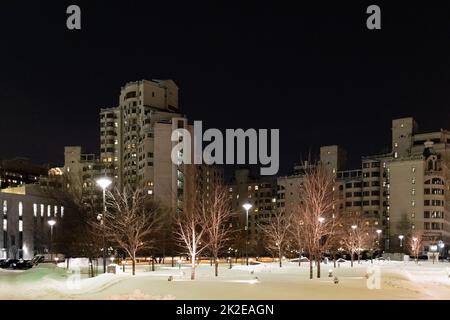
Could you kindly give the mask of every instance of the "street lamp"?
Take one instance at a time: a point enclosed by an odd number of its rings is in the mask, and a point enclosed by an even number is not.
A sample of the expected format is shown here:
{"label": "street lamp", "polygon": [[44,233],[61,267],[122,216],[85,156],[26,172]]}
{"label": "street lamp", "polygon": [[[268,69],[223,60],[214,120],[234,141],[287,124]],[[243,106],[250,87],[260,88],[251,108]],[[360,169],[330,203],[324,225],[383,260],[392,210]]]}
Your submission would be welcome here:
{"label": "street lamp", "polygon": [[248,226],[248,221],[249,211],[252,207],[253,206],[249,203],[245,203],[244,205],[243,203],[243,207],[246,211],[246,224],[245,228],[246,232],[246,243],[245,247],[246,253],[246,263],[247,267],[249,265],[248,250],[249,233]]}
{"label": "street lamp", "polygon": [[380,238],[382,231],[383,230],[380,229],[376,230],[376,232],[378,237],[378,241],[380,241]]}
{"label": "street lamp", "polygon": [[403,241],[404,237],[403,235],[399,235],[398,237],[400,241],[400,246],[402,249],[403,245]]}
{"label": "street lamp", "polygon": [[319,217],[318,220],[321,224],[322,223],[325,221],[325,218],[321,217]]}
{"label": "street lamp", "polygon": [[436,245],[431,245],[430,248],[430,250],[433,254],[433,264],[435,263],[435,259],[437,250],[438,250],[438,246]]}
{"label": "street lamp", "polygon": [[50,227],[51,238],[50,245],[51,261],[53,261],[53,247],[52,249],[53,245],[53,228],[56,223],[56,221],[52,219],[53,220],[49,220],[48,223]]}
{"label": "street lamp", "polygon": [[107,248],[106,250],[105,231],[106,233],[104,221],[106,214],[107,210],[106,205],[106,190],[112,183],[111,179],[107,177],[102,177],[96,180],[97,185],[101,187],[103,192],[103,215],[99,215],[99,219],[101,222],[102,227],[103,225],[103,265],[104,273],[106,273],[106,254]]}

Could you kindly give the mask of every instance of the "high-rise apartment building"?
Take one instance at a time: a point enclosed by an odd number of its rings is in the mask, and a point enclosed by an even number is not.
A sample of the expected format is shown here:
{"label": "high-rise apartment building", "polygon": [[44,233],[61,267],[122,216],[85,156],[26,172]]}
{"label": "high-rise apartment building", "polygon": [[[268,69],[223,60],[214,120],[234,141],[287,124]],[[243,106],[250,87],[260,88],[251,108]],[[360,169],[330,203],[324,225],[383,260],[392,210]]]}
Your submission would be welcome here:
{"label": "high-rise apartment building", "polygon": [[[178,88],[172,80],[144,80],[128,83],[121,89],[118,106],[113,108],[101,109],[100,116],[100,128],[101,146],[100,155],[101,161],[105,167],[105,173],[114,178],[116,185],[121,188],[127,185],[143,185],[150,186],[155,183],[155,140],[155,127],[157,123],[167,121],[171,122],[173,118],[180,117],[178,106]],[[170,144],[170,137],[165,143]]]}

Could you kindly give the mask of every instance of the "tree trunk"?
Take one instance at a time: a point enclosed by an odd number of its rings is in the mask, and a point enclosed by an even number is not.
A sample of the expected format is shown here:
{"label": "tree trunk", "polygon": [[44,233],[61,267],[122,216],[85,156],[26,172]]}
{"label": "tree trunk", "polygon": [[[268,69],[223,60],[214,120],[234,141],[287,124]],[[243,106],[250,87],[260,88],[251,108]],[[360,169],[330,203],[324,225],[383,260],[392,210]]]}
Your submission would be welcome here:
{"label": "tree trunk", "polygon": [[279,266],[281,269],[282,265],[282,253],[280,249],[279,251]]}
{"label": "tree trunk", "polygon": [[319,255],[318,254],[317,261],[317,278],[320,278],[321,276],[321,267],[320,269],[321,265],[320,267],[321,260],[320,262],[321,259],[321,256]]}
{"label": "tree trunk", "polygon": [[358,253],[358,264],[360,264],[360,257],[361,257],[360,253]]}
{"label": "tree trunk", "polygon": [[154,273],[155,269],[154,258],[153,257],[151,262],[152,266],[152,270]]}
{"label": "tree trunk", "polygon": [[310,257],[310,279],[313,279],[313,258],[310,254],[309,259]]}
{"label": "tree trunk", "polygon": [[334,268],[336,268],[336,254],[334,254],[333,257]]}
{"label": "tree trunk", "polygon": [[133,277],[135,275],[136,263],[136,259],[135,254],[133,254],[132,259],[132,273]]}
{"label": "tree trunk", "polygon": [[191,268],[191,280],[195,280],[195,267],[196,269],[195,261],[195,257],[192,257]]}
{"label": "tree trunk", "polygon": [[351,254],[351,267],[353,267],[354,255],[353,251]]}
{"label": "tree trunk", "polygon": [[215,265],[215,274],[216,278],[218,275],[218,268],[219,264],[217,259],[216,258]]}
{"label": "tree trunk", "polygon": [[371,264],[373,264],[373,251],[371,251]]}
{"label": "tree trunk", "polygon": [[300,268],[301,266],[301,251],[299,251],[299,263],[298,264]]}

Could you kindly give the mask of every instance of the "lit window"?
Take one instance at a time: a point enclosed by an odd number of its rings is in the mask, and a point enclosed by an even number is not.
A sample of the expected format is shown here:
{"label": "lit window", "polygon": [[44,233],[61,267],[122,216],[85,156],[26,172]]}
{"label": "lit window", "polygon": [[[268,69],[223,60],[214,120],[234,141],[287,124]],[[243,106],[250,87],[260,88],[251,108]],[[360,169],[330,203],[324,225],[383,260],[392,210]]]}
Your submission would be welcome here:
{"label": "lit window", "polygon": [[417,194],[416,193],[415,189],[412,189],[411,194],[413,195]]}
{"label": "lit window", "polygon": [[276,202],[276,198],[273,198],[272,201],[274,204]]}
{"label": "lit window", "polygon": [[7,213],[7,200],[3,200],[3,214],[6,215]]}
{"label": "lit window", "polygon": [[7,231],[7,219],[3,219],[3,231]]}
{"label": "lit window", "polygon": [[396,141],[394,144],[395,149],[396,148],[398,147],[398,143]]}
{"label": "lit window", "polygon": [[54,209],[54,216],[56,217],[58,212],[58,208],[55,204]]}
{"label": "lit window", "polygon": [[251,191],[252,189],[252,187],[250,186],[248,186],[248,191]]}
{"label": "lit window", "polygon": [[64,208],[65,207],[61,206],[61,219],[63,217],[64,213]]}
{"label": "lit window", "polygon": [[394,158],[397,159],[398,157],[398,152],[395,152],[394,154]]}
{"label": "lit window", "polygon": [[49,204],[47,207],[47,216],[50,217],[51,215],[51,207]]}
{"label": "lit window", "polygon": [[257,184],[254,188],[256,191],[259,190],[259,186]]}
{"label": "lit window", "polygon": [[41,204],[40,207],[40,213],[42,218],[44,215],[44,209],[45,211],[44,206],[44,204]]}
{"label": "lit window", "polygon": [[153,190],[148,190],[148,194],[151,195],[153,194]]}
{"label": "lit window", "polygon": [[411,206],[414,207],[415,206],[415,202],[413,199],[411,202]]}
{"label": "lit window", "polygon": [[416,172],[416,168],[414,167],[412,167],[412,172],[415,173]]}
{"label": "lit window", "polygon": [[19,217],[22,217],[23,213],[23,206],[22,202],[19,202],[18,208],[19,212]]}
{"label": "lit window", "polygon": [[37,214],[38,208],[36,203],[34,203],[33,206],[33,213],[34,217],[37,217]]}
{"label": "lit window", "polygon": [[415,178],[413,178],[411,182],[413,184],[417,183],[416,182]]}
{"label": "lit window", "polygon": [[19,232],[23,232],[23,221],[21,220],[19,220]]}

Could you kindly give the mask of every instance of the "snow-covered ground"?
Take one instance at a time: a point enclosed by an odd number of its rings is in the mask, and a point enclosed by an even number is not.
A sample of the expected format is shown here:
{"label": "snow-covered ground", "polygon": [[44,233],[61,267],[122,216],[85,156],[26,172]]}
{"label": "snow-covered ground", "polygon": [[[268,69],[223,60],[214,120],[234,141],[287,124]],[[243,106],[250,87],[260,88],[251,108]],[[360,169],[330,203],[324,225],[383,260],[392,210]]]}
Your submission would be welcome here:
{"label": "snow-covered ground", "polygon": [[[208,265],[200,265],[197,269],[197,278],[194,282],[190,280],[190,269],[187,265],[180,269],[167,266],[158,266],[156,272],[151,272],[148,266],[138,266],[137,276],[131,276],[130,271],[116,275],[110,274],[102,274],[94,278],[87,278],[85,274],[79,277],[53,265],[42,265],[27,271],[14,271],[0,270],[0,299],[189,299],[355,299],[450,299],[450,263],[421,262],[418,266],[413,262],[392,262],[375,262],[373,266],[380,267],[380,289],[370,289],[367,284],[368,280],[366,274],[371,262],[364,262],[351,268],[347,261],[334,269],[332,264],[322,264],[322,278],[310,280],[308,264],[285,263],[281,269],[276,263],[248,266],[236,265],[230,270],[227,265],[220,265],[219,277],[214,277],[214,269]],[[333,274],[340,281],[335,285],[333,277],[328,277],[328,270],[333,268]],[[169,276],[173,276],[173,281],[168,281]]]}

